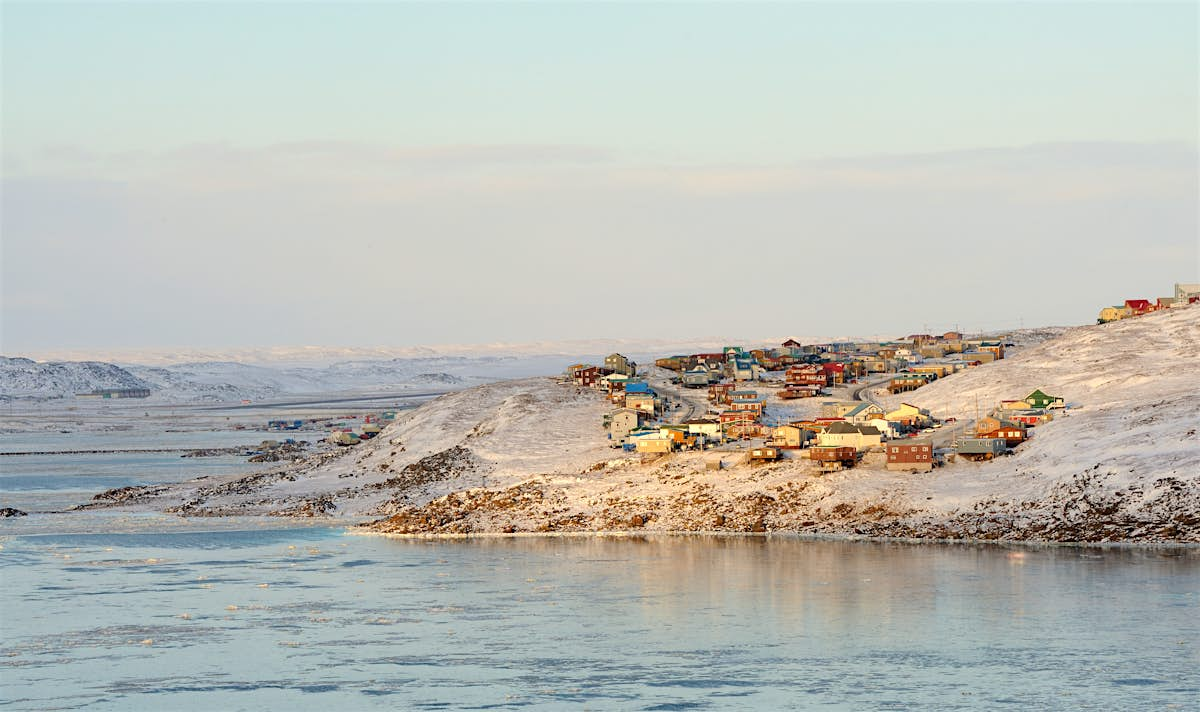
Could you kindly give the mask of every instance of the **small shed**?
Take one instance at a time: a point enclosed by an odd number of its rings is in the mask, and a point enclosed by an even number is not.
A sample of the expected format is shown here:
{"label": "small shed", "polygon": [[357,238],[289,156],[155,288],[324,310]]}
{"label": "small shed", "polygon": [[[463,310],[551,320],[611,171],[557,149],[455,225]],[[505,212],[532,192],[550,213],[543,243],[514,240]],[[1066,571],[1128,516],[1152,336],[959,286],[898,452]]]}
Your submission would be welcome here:
{"label": "small shed", "polygon": [[757,464],[778,461],[782,456],[780,449],[773,447],[752,448],[747,457],[750,464]]}
{"label": "small shed", "polygon": [[809,449],[809,458],[819,463],[823,471],[834,471],[855,466],[857,459],[857,450],[852,447],[818,446]]}

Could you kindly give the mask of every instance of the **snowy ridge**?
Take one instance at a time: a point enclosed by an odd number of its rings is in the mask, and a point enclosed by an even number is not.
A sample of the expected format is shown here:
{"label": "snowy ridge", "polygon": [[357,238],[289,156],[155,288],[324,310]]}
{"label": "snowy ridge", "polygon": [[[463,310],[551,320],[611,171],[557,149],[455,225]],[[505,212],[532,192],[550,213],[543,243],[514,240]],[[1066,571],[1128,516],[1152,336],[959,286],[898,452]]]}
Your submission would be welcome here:
{"label": "snowy ridge", "polygon": [[39,363],[26,358],[11,358],[0,356],[0,399],[25,398],[61,398],[98,389],[117,388],[153,388],[151,384],[115,364],[91,361]]}
{"label": "snowy ridge", "polygon": [[153,402],[183,403],[258,400],[292,395],[325,394],[371,391],[393,391],[430,386],[441,390],[461,388],[501,379],[545,373],[562,367],[558,359],[499,357],[433,357],[398,358],[381,361],[345,361],[322,366],[269,365],[219,361],[183,363],[170,366],[120,365],[98,362],[56,362],[40,363],[27,359],[0,358],[0,397],[14,399],[62,399],[99,388],[150,388]]}
{"label": "snowy ridge", "polygon": [[473,359],[523,358],[549,356],[564,360],[585,356],[595,358],[616,351],[643,358],[651,354],[686,353],[719,349],[726,344],[778,344],[789,338],[799,338],[806,343],[836,340],[844,340],[849,337],[803,337],[798,334],[761,338],[713,336],[686,339],[645,339],[627,338],[552,340],[512,343],[452,344],[402,347],[346,347],[308,346],[223,349],[153,349],[90,351],[58,350],[24,354],[40,360],[64,360],[99,359],[121,364],[163,366],[209,362],[232,362],[257,365],[322,367],[343,362],[373,362],[397,360],[452,358]]}

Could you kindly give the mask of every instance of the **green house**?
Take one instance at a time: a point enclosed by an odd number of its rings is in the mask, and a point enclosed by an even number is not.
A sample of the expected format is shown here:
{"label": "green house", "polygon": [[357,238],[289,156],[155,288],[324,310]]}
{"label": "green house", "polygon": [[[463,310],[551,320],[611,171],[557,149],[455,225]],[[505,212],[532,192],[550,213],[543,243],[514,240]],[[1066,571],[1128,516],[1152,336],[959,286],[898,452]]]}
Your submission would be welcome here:
{"label": "green house", "polygon": [[1049,395],[1039,389],[1034,391],[1023,400],[1034,408],[1060,408],[1064,407],[1064,403],[1063,398]]}

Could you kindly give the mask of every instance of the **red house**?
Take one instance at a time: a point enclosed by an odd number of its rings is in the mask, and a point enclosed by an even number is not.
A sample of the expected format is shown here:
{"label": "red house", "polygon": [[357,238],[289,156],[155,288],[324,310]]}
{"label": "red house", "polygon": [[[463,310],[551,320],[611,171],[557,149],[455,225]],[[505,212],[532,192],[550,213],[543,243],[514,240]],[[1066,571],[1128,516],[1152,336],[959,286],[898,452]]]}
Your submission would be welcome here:
{"label": "red house", "polygon": [[908,443],[889,443],[886,448],[887,456],[886,466],[888,470],[911,470],[930,471],[933,466],[933,449],[930,441],[915,441]]}
{"label": "red house", "polygon": [[763,414],[764,404],[761,400],[735,400],[730,403],[731,412],[748,412],[753,414],[755,420]]}
{"label": "red house", "polygon": [[612,372],[608,369],[594,366],[583,367],[572,372],[572,376],[576,384],[580,386],[589,387],[596,385],[603,376]]}
{"label": "red house", "polygon": [[822,367],[815,365],[806,365],[791,366],[785,373],[785,382],[789,385],[817,386],[822,387],[828,385],[828,376]]}
{"label": "red house", "polygon": [[845,383],[845,364],[831,362],[821,364],[821,367],[826,376],[827,382],[831,384],[836,383]]}
{"label": "red house", "polygon": [[729,383],[723,384],[710,384],[708,394],[708,400],[718,404],[728,402],[729,398],[729,393],[734,389],[734,384]]}
{"label": "red house", "polygon": [[1155,311],[1156,307],[1148,300],[1144,299],[1134,299],[1124,301],[1125,308],[1128,308],[1133,316],[1141,315]]}
{"label": "red house", "polygon": [[744,425],[750,425],[754,423],[756,419],[754,413],[747,411],[739,411],[732,410],[721,413],[718,417],[719,421],[723,429],[739,424]]}

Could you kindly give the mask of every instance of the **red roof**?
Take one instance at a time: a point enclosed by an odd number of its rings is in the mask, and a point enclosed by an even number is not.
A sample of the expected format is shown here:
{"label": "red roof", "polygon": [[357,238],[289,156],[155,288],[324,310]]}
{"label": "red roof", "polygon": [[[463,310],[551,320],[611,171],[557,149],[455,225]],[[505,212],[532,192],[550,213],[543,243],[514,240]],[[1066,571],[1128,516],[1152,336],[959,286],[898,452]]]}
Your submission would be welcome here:
{"label": "red roof", "polygon": [[1140,310],[1148,309],[1152,306],[1149,301],[1144,299],[1125,300],[1125,306],[1135,311]]}

